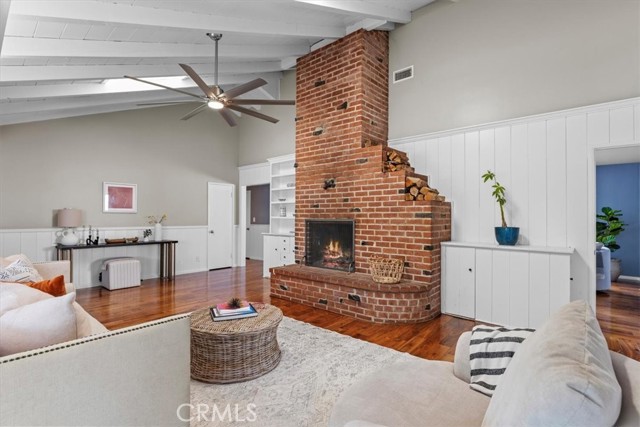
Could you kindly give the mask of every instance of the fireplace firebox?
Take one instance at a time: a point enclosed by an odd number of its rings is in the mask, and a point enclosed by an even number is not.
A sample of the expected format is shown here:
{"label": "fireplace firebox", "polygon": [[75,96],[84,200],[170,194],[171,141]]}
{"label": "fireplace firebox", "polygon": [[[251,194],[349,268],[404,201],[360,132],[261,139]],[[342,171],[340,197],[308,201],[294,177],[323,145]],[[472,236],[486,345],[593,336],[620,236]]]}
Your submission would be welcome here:
{"label": "fireplace firebox", "polygon": [[305,222],[305,265],[316,267],[346,271],[351,272],[355,269],[354,257],[355,221],[350,219],[307,219]]}

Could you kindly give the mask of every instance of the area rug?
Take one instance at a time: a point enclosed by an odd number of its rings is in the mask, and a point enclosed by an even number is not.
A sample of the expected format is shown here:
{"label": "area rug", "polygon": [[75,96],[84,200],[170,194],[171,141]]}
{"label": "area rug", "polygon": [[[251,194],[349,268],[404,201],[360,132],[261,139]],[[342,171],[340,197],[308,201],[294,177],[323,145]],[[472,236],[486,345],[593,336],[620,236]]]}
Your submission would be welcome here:
{"label": "area rug", "polygon": [[282,359],[274,370],[254,380],[233,384],[215,385],[191,380],[191,423],[193,427],[239,425],[286,427],[318,427],[327,425],[333,406],[343,391],[359,379],[373,371],[393,363],[413,358],[411,355],[343,335],[285,317],[278,328],[278,339],[282,352]]}

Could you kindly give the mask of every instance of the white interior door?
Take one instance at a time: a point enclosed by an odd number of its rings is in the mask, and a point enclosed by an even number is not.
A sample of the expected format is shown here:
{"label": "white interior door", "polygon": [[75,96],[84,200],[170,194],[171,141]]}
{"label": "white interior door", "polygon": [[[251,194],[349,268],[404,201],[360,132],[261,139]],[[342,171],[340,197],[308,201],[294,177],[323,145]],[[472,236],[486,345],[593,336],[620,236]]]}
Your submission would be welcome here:
{"label": "white interior door", "polygon": [[208,183],[208,258],[207,267],[209,270],[214,269],[227,268],[233,266],[233,238],[234,198],[234,185],[221,183]]}

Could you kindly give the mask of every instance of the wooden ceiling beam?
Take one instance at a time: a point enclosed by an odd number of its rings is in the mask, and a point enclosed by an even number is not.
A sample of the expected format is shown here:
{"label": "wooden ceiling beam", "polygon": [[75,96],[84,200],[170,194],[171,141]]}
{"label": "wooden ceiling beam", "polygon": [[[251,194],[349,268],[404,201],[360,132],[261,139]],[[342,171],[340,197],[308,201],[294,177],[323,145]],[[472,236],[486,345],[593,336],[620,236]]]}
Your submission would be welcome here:
{"label": "wooden ceiling beam", "polygon": [[[54,98],[93,95],[107,95],[112,94],[157,91],[163,91],[164,89],[128,79],[123,78],[119,79],[111,79],[103,83],[57,84],[4,86],[0,88],[0,100],[12,100]],[[228,90],[231,85],[241,84],[259,77],[272,82],[278,81],[282,75],[278,73],[263,73],[259,75],[244,74],[220,76],[219,85]],[[191,79],[186,76],[175,75],[176,77],[149,79],[169,87],[180,89],[192,89],[193,94],[202,95],[201,91]],[[213,78],[204,78],[205,82],[210,85],[214,85]]]}
{"label": "wooden ceiling beam", "polygon": [[[157,77],[173,75],[180,75],[182,71],[177,64],[164,64],[162,65],[60,65],[24,66],[0,66],[0,82],[21,82],[36,81],[41,82],[59,80],[73,80],[121,78],[125,75],[140,77]],[[283,70],[281,61],[263,61],[259,62],[246,62],[220,63],[219,72],[221,76],[228,74],[251,74],[277,72]],[[213,74],[213,66],[209,64],[191,64],[192,68],[199,74],[205,78]]]}
{"label": "wooden ceiling beam", "polygon": [[[158,57],[169,58],[175,57],[182,58],[186,57],[195,58],[212,58],[214,53],[211,44],[158,43],[126,42],[83,40],[32,38],[8,36],[4,38],[2,58],[23,57],[66,57],[70,58],[85,57],[99,57],[154,58]],[[309,52],[309,46],[305,43],[294,45],[224,45],[220,46],[219,54],[221,59],[232,58],[239,59],[243,58],[258,59],[278,59],[289,56],[301,56]]]}
{"label": "wooden ceiling beam", "polygon": [[78,22],[87,23],[159,27],[177,29],[200,30],[206,32],[239,33],[262,35],[313,37],[322,38],[326,37],[339,38],[345,35],[345,29],[339,26],[319,25],[287,21],[285,17],[278,21],[259,20],[215,15],[200,14],[124,4],[79,0],[56,1],[38,0],[14,2],[11,12],[12,16],[43,18],[50,20],[59,20],[65,22]]}
{"label": "wooden ceiling beam", "polygon": [[300,3],[306,4],[313,7],[339,12],[351,15],[354,14],[369,18],[397,23],[401,23],[405,24],[411,21],[411,11],[391,6],[397,3],[393,2],[389,2],[383,3],[358,0],[294,0]]}

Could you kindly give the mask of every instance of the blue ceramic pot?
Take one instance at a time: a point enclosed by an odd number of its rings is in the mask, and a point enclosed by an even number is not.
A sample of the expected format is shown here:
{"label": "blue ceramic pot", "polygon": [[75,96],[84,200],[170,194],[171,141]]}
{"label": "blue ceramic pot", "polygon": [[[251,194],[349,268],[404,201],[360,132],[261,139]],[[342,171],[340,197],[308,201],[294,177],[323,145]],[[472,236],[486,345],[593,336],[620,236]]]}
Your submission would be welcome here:
{"label": "blue ceramic pot", "polygon": [[495,227],[495,236],[497,241],[499,245],[516,245],[519,237],[519,227]]}

